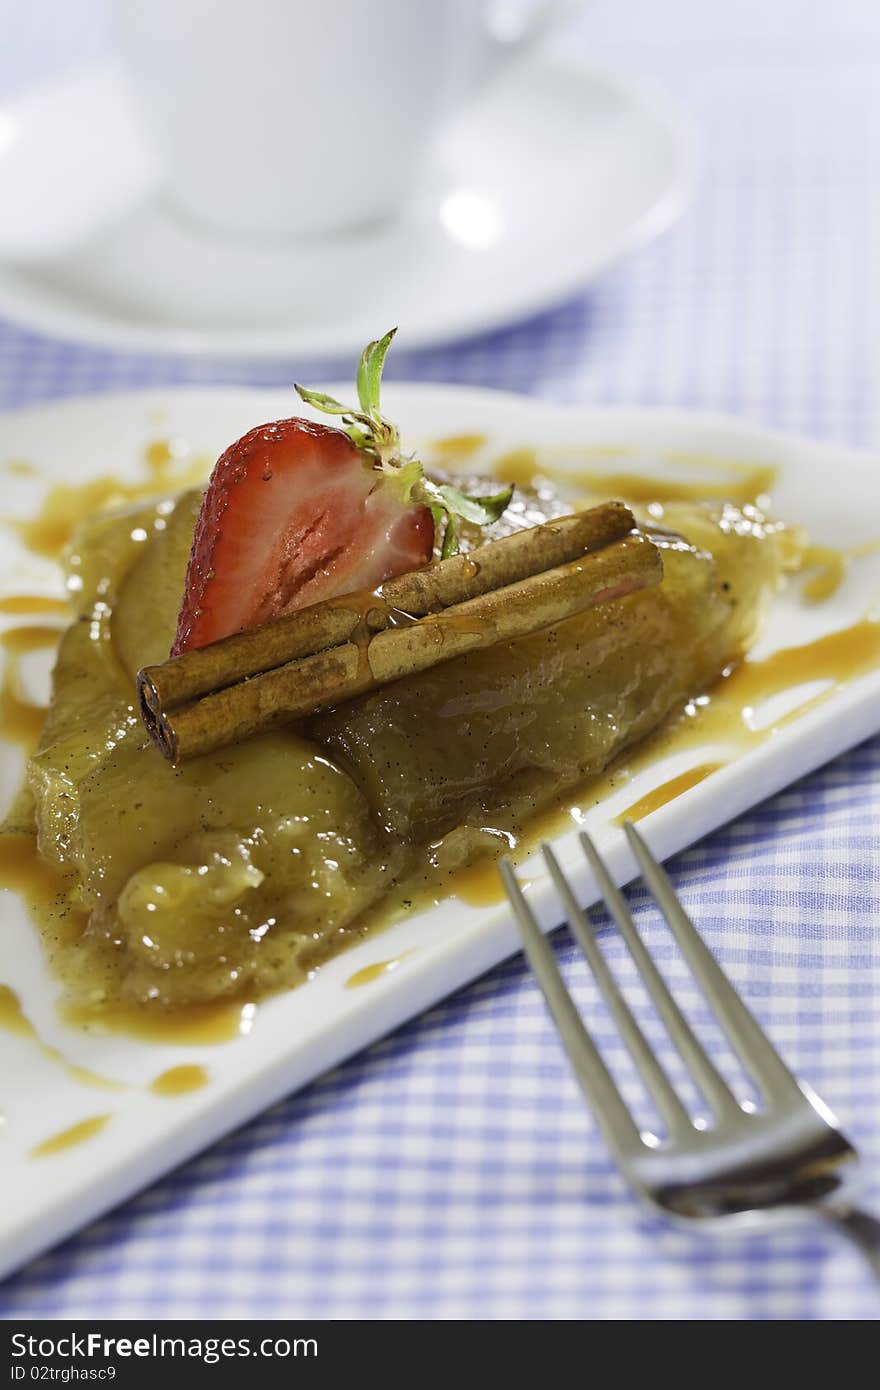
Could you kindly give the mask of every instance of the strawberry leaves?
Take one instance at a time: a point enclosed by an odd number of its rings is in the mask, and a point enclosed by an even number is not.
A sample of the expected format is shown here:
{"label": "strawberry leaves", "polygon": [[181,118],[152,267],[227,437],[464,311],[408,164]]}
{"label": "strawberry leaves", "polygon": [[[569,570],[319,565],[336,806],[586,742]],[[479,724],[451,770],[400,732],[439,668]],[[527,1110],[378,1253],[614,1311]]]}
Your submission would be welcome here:
{"label": "strawberry leaves", "polygon": [[513,484],[492,496],[477,496],[464,494],[451,485],[443,484],[436,488],[448,512],[476,525],[484,526],[498,520],[510,502],[513,492]]}
{"label": "strawberry leaves", "polygon": [[345,431],[356,445],[374,464],[378,464],[387,474],[393,475],[401,465],[399,435],[395,426],[380,414],[379,405],[382,372],[387,352],[397,328],[391,330],[382,338],[367,345],[359,361],[356,379],[360,410],[353,410],[330,396],[295,384],[295,389],[303,401],[321,412],[342,417]]}
{"label": "strawberry leaves", "polygon": [[305,403],[324,413],[345,416],[350,414],[350,408],[337,401],[330,395],[305,388],[299,385],[295,385],[295,389]]}
{"label": "strawberry leaves", "polygon": [[356,380],[358,396],[362,411],[371,418],[379,418],[379,401],[382,373],[386,355],[397,329],[393,328],[380,339],[369,343],[362,353],[357,369]]}
{"label": "strawberry leaves", "polygon": [[459,553],[460,545],[460,524],[462,520],[477,526],[488,526],[502,515],[513,495],[513,485],[490,496],[466,495],[450,484],[435,484],[425,475],[423,465],[413,456],[402,456],[398,428],[382,416],[379,409],[381,381],[386,355],[396,332],[395,328],[365,347],[358,364],[356,382],[360,410],[353,410],[326,394],[295,384],[295,389],[305,403],[324,413],[341,417],[346,432],[371,466],[382,474],[382,485],[393,487],[404,504],[421,503],[430,508],[437,538],[442,528],[441,558]]}
{"label": "strawberry leaves", "polygon": [[491,496],[477,496],[465,494],[449,484],[436,485],[426,478],[422,480],[421,495],[434,514],[435,528],[444,525],[441,559],[458,553],[460,546],[460,519],[481,527],[491,524],[501,516],[511,500],[514,490],[512,485]]}

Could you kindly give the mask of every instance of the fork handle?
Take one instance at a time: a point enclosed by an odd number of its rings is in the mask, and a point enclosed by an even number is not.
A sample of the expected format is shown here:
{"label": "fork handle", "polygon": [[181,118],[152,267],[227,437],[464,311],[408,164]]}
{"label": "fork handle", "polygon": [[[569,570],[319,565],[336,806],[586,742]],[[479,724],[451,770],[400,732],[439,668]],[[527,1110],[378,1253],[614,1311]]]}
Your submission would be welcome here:
{"label": "fork handle", "polygon": [[850,1240],[859,1250],[869,1265],[876,1279],[880,1282],[880,1219],[871,1214],[856,1207],[824,1204],[813,1209]]}

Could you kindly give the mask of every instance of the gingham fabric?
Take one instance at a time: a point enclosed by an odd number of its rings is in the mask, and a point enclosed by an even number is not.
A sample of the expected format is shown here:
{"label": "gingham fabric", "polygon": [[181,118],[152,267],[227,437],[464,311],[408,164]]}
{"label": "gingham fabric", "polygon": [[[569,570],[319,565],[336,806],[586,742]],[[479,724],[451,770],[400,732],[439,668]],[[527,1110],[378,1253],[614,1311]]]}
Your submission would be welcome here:
{"label": "gingham fabric", "polygon": [[[375,1046],[8,1280],[0,1289],[3,1316],[100,1317],[875,1318],[880,1301],[856,1254],[825,1232],[812,1229],[760,1241],[699,1241],[648,1218],[631,1199],[588,1118],[533,983],[516,960]],[[695,204],[678,227],[563,306],[519,326],[443,350],[394,354],[392,376],[504,387],[563,400],[720,408],[851,444],[878,443],[880,324],[880,8],[871,0],[779,0],[707,6],[696,0],[596,0],[571,30],[564,47],[590,61],[656,78],[695,115],[705,143],[705,170]],[[853,751],[674,860],[671,873],[714,949],[798,1070],[834,1105],[880,1180],[879,778],[880,742]],[[8,323],[0,326],[0,402],[5,408],[65,395],[168,383],[288,383],[295,364],[228,364],[117,353],[52,341]],[[5,94],[102,54],[109,40],[94,0],[31,0],[5,14],[0,79]],[[594,993],[567,939],[558,940],[560,959],[582,1003]],[[638,896],[640,925],[677,974],[654,911]],[[349,363],[296,361],[299,378],[338,375]],[[609,1026],[598,1024],[616,1065],[622,1059]],[[606,939],[615,964],[623,951]]]}

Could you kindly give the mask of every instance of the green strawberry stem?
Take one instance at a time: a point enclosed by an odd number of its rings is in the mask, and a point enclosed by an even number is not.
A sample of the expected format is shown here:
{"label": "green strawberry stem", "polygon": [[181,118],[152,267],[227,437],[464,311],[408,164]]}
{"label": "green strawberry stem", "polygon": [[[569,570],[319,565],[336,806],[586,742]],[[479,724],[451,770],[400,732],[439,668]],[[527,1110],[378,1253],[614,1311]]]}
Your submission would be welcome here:
{"label": "green strawberry stem", "polygon": [[351,409],[328,395],[295,384],[295,389],[305,403],[324,413],[342,417],[344,429],[372,467],[383,474],[383,483],[394,488],[404,505],[421,504],[430,508],[434,521],[436,539],[442,530],[441,557],[446,558],[459,552],[460,545],[460,522],[464,520],[478,526],[488,526],[502,515],[513,495],[513,484],[490,496],[470,496],[447,484],[436,484],[426,476],[422,463],[413,455],[404,455],[401,450],[399,433],[395,425],[382,416],[379,409],[381,378],[387,351],[396,332],[396,328],[366,346],[359,361],[356,378],[359,410]]}

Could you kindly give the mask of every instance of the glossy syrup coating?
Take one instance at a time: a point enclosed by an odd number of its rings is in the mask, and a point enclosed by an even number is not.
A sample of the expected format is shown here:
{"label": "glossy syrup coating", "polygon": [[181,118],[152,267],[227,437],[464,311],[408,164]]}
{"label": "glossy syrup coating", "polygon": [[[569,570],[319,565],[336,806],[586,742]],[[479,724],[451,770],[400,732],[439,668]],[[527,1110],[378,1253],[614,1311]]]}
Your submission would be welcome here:
{"label": "glossy syrup coating", "polygon": [[123,1000],[156,1009],[254,997],[302,981],[317,961],[362,933],[388,906],[450,891],[449,871],[506,847],[537,812],[593,774],[711,682],[746,647],[784,563],[783,533],[733,509],[684,506],[659,520],[689,539],[666,538],[663,584],[529,637],[459,659],[325,716],[307,728],[278,730],[175,769],[148,744],[133,702],[133,675],[143,663],[162,659],[171,643],[199,498],[187,493],[178,500],[97,519],[81,533],[72,556],[80,615],[62,639],[49,717],[28,771],[42,855],[57,870],[57,892],[46,913],[46,938],[56,966],[83,1009],[110,1017]]}

